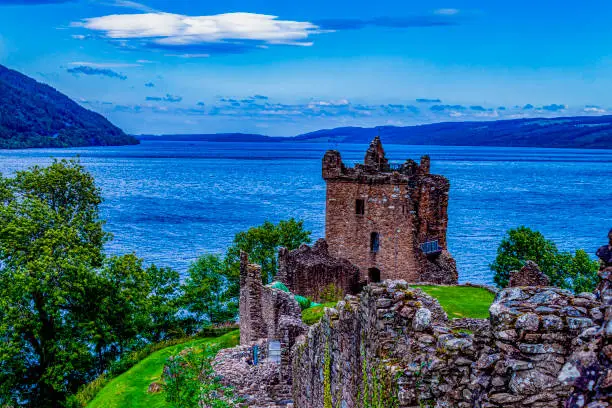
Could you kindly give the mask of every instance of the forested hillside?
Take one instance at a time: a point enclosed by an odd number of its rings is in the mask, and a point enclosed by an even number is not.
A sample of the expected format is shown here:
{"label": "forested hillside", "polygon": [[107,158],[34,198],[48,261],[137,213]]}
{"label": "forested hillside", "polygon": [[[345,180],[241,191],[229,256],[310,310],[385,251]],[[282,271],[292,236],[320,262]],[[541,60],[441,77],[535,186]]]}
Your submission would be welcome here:
{"label": "forested hillside", "polygon": [[0,148],[6,149],[44,147],[69,147],[137,144],[138,140],[126,134],[120,129],[112,124],[100,114],[93,112],[82,107],[62,93],[47,85],[38,82],[18,72],[0,65]]}

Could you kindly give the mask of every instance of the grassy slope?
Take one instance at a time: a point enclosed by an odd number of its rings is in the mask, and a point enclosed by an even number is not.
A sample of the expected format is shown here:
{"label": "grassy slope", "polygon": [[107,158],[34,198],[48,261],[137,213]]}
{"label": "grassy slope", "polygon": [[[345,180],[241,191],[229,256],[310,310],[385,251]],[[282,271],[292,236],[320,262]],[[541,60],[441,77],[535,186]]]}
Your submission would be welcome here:
{"label": "grassy slope", "polygon": [[332,302],[330,303],[326,303],[316,306],[308,308],[302,311],[302,319],[305,324],[310,325],[318,322],[321,318],[323,316],[325,307],[331,308],[335,307],[337,302]]}
{"label": "grassy slope", "polygon": [[431,296],[437,299],[447,314],[450,319],[467,317],[474,318],[489,318],[489,308],[495,296],[490,292],[481,288],[462,286],[450,286],[416,285],[412,287],[419,288]]}
{"label": "grassy slope", "polygon": [[196,348],[215,343],[225,347],[232,347],[239,342],[239,333],[237,330],[217,338],[197,339],[157,351],[129,370],[114,379],[101,390],[96,397],[86,408],[165,408],[170,406],[166,403],[164,393],[147,394],[148,386],[153,382],[160,380],[163,367],[167,358],[187,348],[192,347]]}
{"label": "grassy slope", "polygon": [[[489,308],[495,296],[490,292],[481,288],[462,286],[445,286],[423,285],[416,285],[412,287],[423,289],[424,292],[437,299],[446,312],[450,319],[467,317],[474,318],[489,318]],[[328,303],[306,309],[302,313],[302,319],[306,324],[311,325],[319,321],[323,315],[325,307],[335,307],[335,303]]]}

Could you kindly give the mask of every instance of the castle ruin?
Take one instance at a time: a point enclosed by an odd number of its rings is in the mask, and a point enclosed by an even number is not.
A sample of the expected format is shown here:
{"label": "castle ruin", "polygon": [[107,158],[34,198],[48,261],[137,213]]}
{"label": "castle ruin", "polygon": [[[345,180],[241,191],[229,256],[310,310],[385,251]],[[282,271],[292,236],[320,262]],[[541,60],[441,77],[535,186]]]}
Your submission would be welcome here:
{"label": "castle ruin", "polygon": [[323,159],[322,174],[327,184],[326,209],[326,238],[331,256],[348,259],[360,269],[361,277],[369,282],[377,282],[387,279],[403,279],[409,282],[427,282],[443,284],[457,283],[458,276],[455,261],[447,250],[446,234],[448,221],[447,208],[450,183],[444,176],[430,174],[430,158],[424,155],[419,164],[410,159],[400,165],[389,164],[378,135],[371,143],[366,153],[364,163],[348,168],[342,161],[340,153],[335,150],[327,151]]}

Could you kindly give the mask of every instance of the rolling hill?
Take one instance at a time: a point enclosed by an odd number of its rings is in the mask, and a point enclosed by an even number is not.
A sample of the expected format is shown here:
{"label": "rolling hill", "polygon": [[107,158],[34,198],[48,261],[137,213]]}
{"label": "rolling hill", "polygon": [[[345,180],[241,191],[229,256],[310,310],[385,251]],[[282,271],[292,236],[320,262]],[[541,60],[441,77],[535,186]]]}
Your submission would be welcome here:
{"label": "rolling hill", "polygon": [[47,147],[65,147],[139,144],[138,139],[126,134],[120,129],[112,124],[100,114],[93,112],[82,107],[65,95],[52,88],[18,72],[0,65],[0,149]]}
{"label": "rolling hill", "polygon": [[326,129],[291,137],[272,137],[261,135],[235,133],[219,134],[194,134],[186,135],[138,136],[144,140],[167,140],[255,142],[299,142],[368,143],[374,135],[379,134],[386,144],[426,145],[475,146],[568,148],[612,149],[612,115],[606,116],[593,116],[517,119],[481,122],[446,122],[404,127],[386,126],[374,128],[348,127]]}

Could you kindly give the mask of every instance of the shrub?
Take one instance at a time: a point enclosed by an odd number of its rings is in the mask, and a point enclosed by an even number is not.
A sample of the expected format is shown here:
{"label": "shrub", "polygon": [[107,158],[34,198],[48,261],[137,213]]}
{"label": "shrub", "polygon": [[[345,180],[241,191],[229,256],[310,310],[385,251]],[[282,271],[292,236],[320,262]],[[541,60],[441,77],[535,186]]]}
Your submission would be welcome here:
{"label": "shrub", "polygon": [[166,395],[166,401],[176,408],[188,408],[202,406],[220,408],[238,407],[242,401],[235,396],[232,388],[223,385],[215,373],[211,363],[219,348],[207,346],[200,352],[193,351],[169,358],[164,369],[162,377],[165,383],[164,388]]}
{"label": "shrub", "polygon": [[321,292],[320,297],[322,302],[326,303],[337,302],[343,298],[343,291],[334,284],[331,283],[325,287]]}

